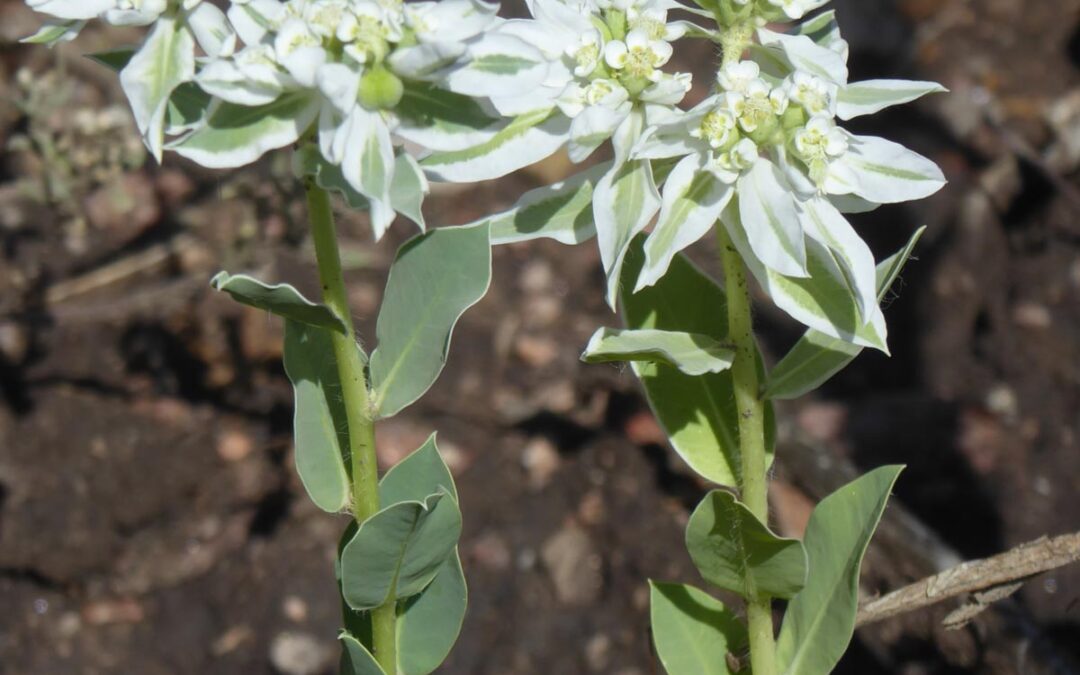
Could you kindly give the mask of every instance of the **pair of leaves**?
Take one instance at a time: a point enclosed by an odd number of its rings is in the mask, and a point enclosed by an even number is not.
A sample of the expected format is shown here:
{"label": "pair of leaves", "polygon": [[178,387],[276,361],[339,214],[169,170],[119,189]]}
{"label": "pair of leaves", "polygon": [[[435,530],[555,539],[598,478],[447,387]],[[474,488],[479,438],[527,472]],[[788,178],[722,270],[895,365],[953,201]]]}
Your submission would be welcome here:
{"label": "pair of leaves", "polygon": [[[461,314],[484,295],[490,280],[491,260],[487,223],[478,225],[434,230],[405,243],[392,266],[377,327],[379,345],[370,360],[372,395],[380,417],[390,417],[419,398],[434,383],[444,366],[453,328]],[[284,355],[285,367],[295,390],[295,430],[297,470],[313,502],[325,511],[338,512],[348,505],[349,494],[347,422],[340,397],[340,380],[332,346],[332,332],[345,333],[345,322],[328,307],[305,299],[294,287],[285,284],[267,285],[247,275],[215,275],[211,285],[243,303],[287,318]]]}
{"label": "pair of leaves", "polygon": [[[346,531],[339,549],[338,575],[345,604],[346,632],[343,636],[343,672],[358,675],[380,674],[369,668],[374,661],[365,645],[370,639],[369,616],[365,610],[372,606],[378,596],[392,594],[390,600],[397,603],[397,666],[399,675],[427,675],[445,660],[460,631],[467,605],[467,590],[456,545],[461,526],[456,490],[451,473],[441,458],[433,435],[419,448],[390,470],[379,483],[381,511],[358,527],[353,523]],[[433,497],[437,504],[426,511],[412,528],[388,531],[386,526],[411,505],[430,504]]]}
{"label": "pair of leaves", "polygon": [[[777,644],[777,666],[784,675],[827,675],[838,663],[853,635],[857,611],[859,571],[868,543],[882,515],[890,493],[902,467],[886,466],[868,473],[828,496],[815,508],[808,525],[803,545],[772,536],[761,523],[731,512],[742,507],[729,495],[714,491],[692,517],[686,537],[695,561],[709,581],[730,589],[734,542],[715,547],[715,559],[704,566],[699,562],[707,547],[716,543],[711,531],[733,525],[720,519],[729,518],[750,524],[739,536],[749,565],[745,566],[758,582],[768,579],[774,590],[793,589],[799,567],[806,572],[805,586],[789,601]],[[726,657],[745,648],[746,640],[745,626],[720,602],[692,586],[651,582],[651,623],[658,654],[668,675],[731,675],[737,671],[728,667]],[[802,566],[795,560],[805,555]]]}
{"label": "pair of leaves", "polygon": [[[651,406],[676,451],[694,470],[707,479],[722,485],[733,486],[738,484],[739,460],[738,424],[731,372],[710,372],[700,376],[689,375],[677,368],[657,362],[634,361],[633,368],[642,383]],[[640,235],[631,246],[624,262],[622,292],[624,318],[628,328],[634,331],[647,330],[669,331],[703,336],[720,345],[727,339],[726,295],[718,285],[680,254],[673,259],[668,271],[656,284],[635,293],[631,292],[643,262],[642,239]],[[767,446],[771,451],[775,438],[775,424],[771,405],[766,405],[766,421]]]}

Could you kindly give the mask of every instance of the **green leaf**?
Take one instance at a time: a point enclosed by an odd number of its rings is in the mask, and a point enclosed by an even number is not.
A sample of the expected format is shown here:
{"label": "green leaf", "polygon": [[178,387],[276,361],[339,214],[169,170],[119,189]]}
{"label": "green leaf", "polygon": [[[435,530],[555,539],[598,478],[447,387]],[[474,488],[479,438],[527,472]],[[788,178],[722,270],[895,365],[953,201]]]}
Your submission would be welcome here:
{"label": "green leaf", "polygon": [[422,501],[429,496],[445,492],[456,501],[458,496],[452,475],[437,448],[436,435],[432,434],[421,446],[391,468],[379,482],[380,506],[384,508],[403,501]]}
{"label": "green leaf", "polygon": [[394,110],[400,120],[399,134],[409,139],[437,151],[456,150],[483,142],[493,134],[492,128],[498,124],[498,119],[489,115],[474,98],[446,90],[424,82],[406,81],[402,99]]}
{"label": "green leaf", "polygon": [[822,501],[811,514],[804,540],[809,562],[809,574],[805,588],[789,603],[777,644],[778,667],[787,675],[827,675],[840,660],[853,635],[857,610],[859,571],[867,546],[884,510],[889,494],[903,466],[886,466],[872,471],[843,487]]}
{"label": "green leaf", "polygon": [[512,208],[487,219],[491,226],[491,241],[493,245],[519,242],[540,238],[550,238],[565,244],[580,244],[596,235],[592,211],[592,197],[596,182],[610,169],[610,162],[605,162],[555,184],[532,190],[524,194]]}
{"label": "green leaf", "polygon": [[692,333],[649,329],[635,330],[618,330],[604,327],[597,330],[590,340],[581,358],[587,363],[600,363],[616,361],[642,361],[662,364],[676,368],[687,375],[696,376],[724,371],[731,367],[734,356],[733,350],[724,346],[709,336]]}
{"label": "green leaf", "polygon": [[191,129],[203,122],[213,101],[212,97],[192,82],[184,82],[176,88],[169,99],[165,115],[165,130],[167,134],[175,135]]}
{"label": "green leaf", "polygon": [[745,627],[734,613],[729,610],[719,601],[693,586],[671,583],[662,583],[650,580],[650,612],[653,637],[659,658],[668,675],[734,675],[727,665],[728,655],[743,651],[747,641]]}
{"label": "green leaf", "polygon": [[[633,369],[641,380],[652,409],[678,454],[700,475],[718,484],[736,486],[739,466],[738,423],[731,372],[712,373],[694,378],[664,364],[633,363]],[[627,254],[623,272],[622,299],[625,321],[629,329],[654,329],[701,334],[721,342],[727,339],[726,297],[723,290],[682,255],[677,255],[665,275],[653,286],[634,293],[630,292],[643,262],[642,237],[638,237]],[[771,405],[766,405],[766,432],[770,458],[775,439],[775,422]]]}
{"label": "green leaf", "polygon": [[361,642],[351,635],[344,632],[339,635],[343,650],[340,666],[340,675],[386,675],[374,657]]}
{"label": "green leaf", "polygon": [[693,561],[704,579],[715,586],[737,593],[750,600],[762,597],[790,598],[803,588],[807,574],[807,555],[800,541],[777,537],[747,507],[728,492],[716,490],[709,493],[693,512],[686,528],[686,545]]}
{"label": "green leaf", "polygon": [[43,44],[52,48],[56,43],[69,41],[76,37],[85,24],[86,20],[74,20],[52,19],[45,22],[37,32],[30,36],[20,39],[19,43],[32,44]]}
{"label": "green leaf", "polygon": [[226,292],[235,300],[243,304],[263,310],[290,320],[317,327],[335,331],[343,335],[346,331],[345,324],[328,306],[312,302],[303,297],[297,289],[288,284],[268,285],[250,276],[242,274],[234,275],[221,271],[211,279],[210,284],[216,290]]}
{"label": "green leaf", "polygon": [[171,143],[169,148],[207,168],[233,168],[251,163],[270,150],[287,146],[298,140],[300,136],[314,121],[320,106],[319,97],[309,91],[297,91],[284,94],[273,102],[260,106],[243,106],[222,101],[217,103],[204,122],[187,135]]}
{"label": "green leaf", "polygon": [[356,610],[372,609],[395,599],[406,599],[423,591],[433,579],[446,560],[453,554],[461,532],[461,515],[455,500],[446,491],[429,496],[423,502],[412,501],[399,502],[381,510],[360,525],[354,537],[344,548],[341,555],[342,592],[349,606]]}
{"label": "green leaf", "polygon": [[491,256],[487,222],[476,225],[441,228],[415,238],[402,246],[391,268],[377,325],[378,346],[371,358],[371,381],[375,394],[374,401],[380,417],[392,416],[419,398],[434,383],[445,364],[452,331],[462,313],[482,298],[488,288],[491,272]]}
{"label": "green leaf", "polygon": [[[817,388],[845,367],[861,353],[863,347],[809,329],[769,374],[764,389],[764,397],[784,400],[797,398]],[[877,265],[876,278],[879,303],[893,284],[926,228],[922,227],[916,232],[903,249]]]}
{"label": "green leaf", "polygon": [[432,582],[419,594],[399,604],[397,627],[397,650],[399,675],[426,675],[432,672],[444,661],[456,641],[461,629],[467,606],[467,587],[456,548],[454,553],[445,561]]}
{"label": "green leaf", "polygon": [[135,54],[136,49],[132,47],[123,47],[99,52],[86,55],[86,57],[116,72],[120,72],[128,63]]}
{"label": "green leaf", "polygon": [[294,421],[295,458],[298,473],[312,501],[320,508],[329,512],[339,512],[348,505],[350,484],[345,458],[348,447],[347,420],[340,393],[340,384],[330,332],[311,325],[288,320],[285,325],[284,362],[286,373],[293,385],[295,402]]}

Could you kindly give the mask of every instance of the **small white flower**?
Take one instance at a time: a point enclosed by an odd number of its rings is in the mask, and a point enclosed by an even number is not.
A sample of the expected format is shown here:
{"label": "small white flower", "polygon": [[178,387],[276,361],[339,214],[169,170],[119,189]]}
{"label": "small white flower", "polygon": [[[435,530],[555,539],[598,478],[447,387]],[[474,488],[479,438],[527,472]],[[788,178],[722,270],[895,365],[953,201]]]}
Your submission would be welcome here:
{"label": "small white flower", "polygon": [[743,138],[726,152],[712,154],[711,160],[705,167],[724,183],[734,184],[744,172],[752,167],[759,156],[759,151],[757,146],[751,139]]}
{"label": "small white flower", "polygon": [[722,90],[745,93],[753,82],[759,81],[760,66],[755,62],[749,60],[727,64],[717,73],[717,81]]}
{"label": "small white flower", "polygon": [[655,81],[660,77],[656,69],[666,64],[672,54],[672,46],[661,40],[653,40],[644,30],[631,30],[624,41],[613,40],[605,45],[604,52],[605,61],[610,67],[623,72],[631,77]]}
{"label": "small white flower", "polygon": [[795,147],[801,158],[808,162],[821,161],[829,161],[839,157],[846,153],[848,148],[847,138],[830,117],[819,115],[811,118],[804,128],[796,132],[794,139]]}
{"label": "small white flower", "polygon": [[715,149],[728,145],[736,133],[737,122],[735,117],[730,111],[720,108],[716,108],[705,115],[698,127],[690,130],[690,134],[707,142],[711,148]]}
{"label": "small white flower", "polygon": [[573,74],[577,77],[587,77],[593,73],[600,61],[602,38],[598,30],[593,30],[582,35],[578,44],[567,49],[567,54],[574,62]]}
{"label": "small white flower", "polygon": [[790,76],[783,86],[787,90],[789,99],[803,107],[811,116],[823,113],[831,113],[835,104],[835,87],[822,79],[801,71],[797,71]]}

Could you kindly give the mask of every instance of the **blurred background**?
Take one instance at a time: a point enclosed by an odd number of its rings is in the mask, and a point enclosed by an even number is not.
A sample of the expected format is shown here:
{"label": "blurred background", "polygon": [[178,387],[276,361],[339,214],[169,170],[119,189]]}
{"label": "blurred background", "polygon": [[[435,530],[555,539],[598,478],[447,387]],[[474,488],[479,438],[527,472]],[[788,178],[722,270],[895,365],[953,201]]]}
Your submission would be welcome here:
{"label": "blurred background", "polygon": [[[332,575],[333,549],[347,518],[324,515],[308,502],[291,465],[291,390],[281,367],[281,322],[210,291],[206,281],[219,268],[287,282],[318,295],[303,205],[284,153],[241,172],[213,173],[168,155],[161,167],[146,157],[113,74],[79,55],[132,41],[138,34],[93,25],[74,43],[50,50],[16,44],[40,22],[20,1],[0,0],[0,672],[5,675],[229,673],[319,675],[336,666],[339,607]],[[895,139],[939,162],[952,182],[934,198],[857,217],[856,225],[880,258],[898,249],[920,223],[930,226],[887,307],[893,357],[867,352],[824,389],[781,409],[781,438],[771,500],[777,529],[798,536],[814,502],[859,472],[887,463],[907,463],[879,536],[870,547],[862,583],[868,598],[955,564],[1080,525],[1080,183],[1080,0],[835,0],[840,23],[852,49],[853,78],[902,77],[939,80],[953,91],[849,126]],[[457,326],[448,368],[428,397],[378,429],[380,459],[388,466],[419,445],[434,428],[458,481],[465,521],[462,551],[471,593],[463,636],[441,672],[459,675],[589,674],[650,675],[661,672],[650,649],[646,578],[700,583],[681,538],[689,510],[707,490],[667,447],[630,373],[621,367],[583,365],[577,356],[594,328],[619,321],[605,306],[596,247],[539,242],[496,249],[492,290]],[[1080,568],[1043,575],[957,631],[939,627],[955,602],[861,629],[837,673],[1080,673]],[[380,244],[372,244],[365,214],[340,211],[352,304],[362,335],[371,336],[385,274],[396,247],[415,232],[402,219]],[[511,205],[521,192],[576,171],[563,155],[495,183],[434,187],[427,210],[431,224],[460,224]],[[764,302],[757,314],[768,359],[782,355],[801,331]],[[695,71],[694,103],[711,80],[711,47],[689,42],[676,55],[676,66]],[[713,242],[704,241],[690,255],[715,272]]]}

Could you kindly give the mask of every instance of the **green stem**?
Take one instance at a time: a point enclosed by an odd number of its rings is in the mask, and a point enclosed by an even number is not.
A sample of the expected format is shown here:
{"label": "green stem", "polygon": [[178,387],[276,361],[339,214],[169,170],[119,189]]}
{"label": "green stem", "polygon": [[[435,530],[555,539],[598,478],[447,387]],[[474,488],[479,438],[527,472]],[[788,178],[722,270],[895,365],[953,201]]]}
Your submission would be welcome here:
{"label": "green stem", "polygon": [[[375,446],[374,423],[361,353],[357,346],[341,265],[336,232],[329,194],[317,186],[311,177],[305,179],[308,208],[317,260],[323,300],[346,324],[346,334],[331,332],[335,359],[337,364],[348,429],[352,485],[352,511],[357,522],[362,523],[379,510],[378,473]],[[372,654],[388,675],[396,674],[396,602],[392,600],[372,612]]]}
{"label": "green stem", "polygon": [[726,28],[721,35],[720,42],[722,54],[722,66],[739,62],[742,58],[743,53],[749,48],[753,41],[754,27],[750,21],[745,19],[737,21]]}
{"label": "green stem", "polygon": [[[746,275],[742,261],[723,225],[717,224],[720,253],[726,284],[729,340],[734,344],[735,354],[732,370],[737,411],[741,466],[740,487],[742,502],[764,523],[768,523],[767,478],[767,462],[764,419],[766,406],[759,394],[759,378],[757,348],[752,329],[751,304]],[[747,600],[747,615],[752,675],[775,675],[775,643],[770,598],[765,596]]]}

